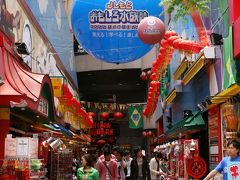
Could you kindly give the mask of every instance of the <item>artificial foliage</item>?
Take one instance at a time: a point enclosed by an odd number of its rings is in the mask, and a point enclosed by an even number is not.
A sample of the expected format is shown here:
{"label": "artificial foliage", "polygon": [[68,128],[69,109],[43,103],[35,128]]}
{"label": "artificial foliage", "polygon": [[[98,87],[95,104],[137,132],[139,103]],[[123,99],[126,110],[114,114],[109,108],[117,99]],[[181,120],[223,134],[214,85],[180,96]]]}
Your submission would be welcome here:
{"label": "artificial foliage", "polygon": [[206,15],[209,10],[209,3],[212,1],[210,0],[161,0],[160,5],[165,7],[165,12],[169,14],[172,14],[173,11],[175,11],[174,18],[173,16],[174,21],[177,21],[181,16],[181,18],[185,18],[192,10],[192,12],[196,11],[200,14],[202,15]]}

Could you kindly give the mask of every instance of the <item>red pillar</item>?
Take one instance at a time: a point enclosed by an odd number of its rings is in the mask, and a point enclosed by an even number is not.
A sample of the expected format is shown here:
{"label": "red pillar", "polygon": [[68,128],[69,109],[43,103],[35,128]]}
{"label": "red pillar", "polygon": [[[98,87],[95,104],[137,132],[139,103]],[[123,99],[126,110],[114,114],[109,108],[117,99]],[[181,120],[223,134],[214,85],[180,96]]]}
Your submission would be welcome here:
{"label": "red pillar", "polygon": [[0,159],[3,159],[4,157],[5,138],[6,136],[9,132],[9,126],[10,122],[9,124],[10,116],[10,109],[8,108],[0,108],[0,133],[1,131],[0,136]]}

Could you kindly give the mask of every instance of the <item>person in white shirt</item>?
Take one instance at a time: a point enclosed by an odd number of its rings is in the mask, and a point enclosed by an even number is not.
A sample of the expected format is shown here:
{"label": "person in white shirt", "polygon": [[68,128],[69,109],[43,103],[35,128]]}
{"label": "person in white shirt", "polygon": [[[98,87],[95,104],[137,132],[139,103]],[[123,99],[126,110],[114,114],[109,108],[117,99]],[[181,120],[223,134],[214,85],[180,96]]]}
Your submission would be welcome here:
{"label": "person in white shirt", "polygon": [[126,180],[130,180],[130,168],[131,162],[132,160],[131,155],[129,150],[125,150],[124,155],[124,159],[126,163],[127,171],[126,176]]}
{"label": "person in white shirt", "polygon": [[151,180],[159,180],[165,177],[167,177],[167,174],[164,172],[163,171],[160,167],[161,163],[161,161],[163,158],[163,154],[160,152],[155,152],[155,157],[152,158],[149,163],[149,167],[151,176]]}

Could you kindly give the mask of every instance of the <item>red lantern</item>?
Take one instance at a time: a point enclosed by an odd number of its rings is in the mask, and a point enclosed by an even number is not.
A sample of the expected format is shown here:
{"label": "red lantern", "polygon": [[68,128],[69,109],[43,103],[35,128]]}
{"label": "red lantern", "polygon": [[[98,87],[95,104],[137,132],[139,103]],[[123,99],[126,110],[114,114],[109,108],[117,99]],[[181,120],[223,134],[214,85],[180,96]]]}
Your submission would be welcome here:
{"label": "red lantern", "polygon": [[165,48],[169,46],[168,40],[164,39],[163,38],[160,44],[161,47]]}
{"label": "red lantern", "polygon": [[88,112],[88,115],[92,117],[93,118],[97,117],[96,116],[94,112]]}
{"label": "red lantern", "polygon": [[115,120],[116,119],[120,119],[124,117],[124,114],[121,112],[115,112],[114,115]]}
{"label": "red lantern", "polygon": [[173,45],[173,43],[176,39],[180,39],[180,37],[175,35],[176,36],[172,36],[168,38],[168,41],[171,46]]}
{"label": "red lantern", "polygon": [[153,134],[153,132],[152,131],[148,131],[147,134],[148,136],[152,136]]}
{"label": "red lantern", "polygon": [[149,79],[152,73],[151,70],[148,70],[147,73],[147,78]]}
{"label": "red lantern", "polygon": [[146,72],[142,71],[141,76],[140,74],[140,78],[144,81],[147,80],[147,76]]}
{"label": "red lantern", "polygon": [[152,81],[156,80],[156,73],[152,73],[150,77],[150,78]]}
{"label": "red lantern", "polygon": [[97,141],[97,144],[105,144],[107,142],[105,140],[101,139]]}
{"label": "red lantern", "polygon": [[138,36],[144,43],[149,44],[154,44],[159,42],[163,39],[165,32],[165,26],[163,22],[158,18],[157,17],[149,16],[140,21],[137,31],[138,31]]}
{"label": "red lantern", "polygon": [[147,132],[145,131],[143,131],[142,134],[145,138],[147,136]]}
{"label": "red lantern", "polygon": [[168,39],[169,37],[177,35],[178,34],[174,31],[166,31],[165,36],[164,34],[164,38]]}
{"label": "red lantern", "polygon": [[160,47],[159,51],[161,55],[162,54],[165,54],[166,52],[166,48],[164,47]]}
{"label": "red lantern", "polygon": [[175,49],[179,49],[179,43],[183,40],[180,38],[173,41],[173,46]]}
{"label": "red lantern", "polygon": [[100,118],[103,119],[108,119],[109,118],[109,114],[107,112],[103,112],[100,114]]}

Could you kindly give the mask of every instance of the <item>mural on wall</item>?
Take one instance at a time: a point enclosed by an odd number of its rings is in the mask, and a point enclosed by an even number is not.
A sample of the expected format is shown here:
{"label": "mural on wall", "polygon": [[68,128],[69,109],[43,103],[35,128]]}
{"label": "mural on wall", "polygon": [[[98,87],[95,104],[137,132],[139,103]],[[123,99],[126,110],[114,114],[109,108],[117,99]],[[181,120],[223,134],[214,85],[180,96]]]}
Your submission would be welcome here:
{"label": "mural on wall", "polygon": [[13,3],[14,0],[10,0],[6,1],[4,0],[0,0],[1,7],[5,7],[1,12],[1,23],[4,28],[9,27],[10,33],[14,33],[15,42],[24,42],[30,55],[22,55],[23,61],[31,68],[33,72],[47,74],[51,76],[62,76],[62,75],[57,67],[55,59],[53,55],[50,51],[50,47],[49,44],[45,43],[25,13],[21,8],[21,6],[17,3]]}
{"label": "mural on wall", "polygon": [[22,37],[22,43],[23,41],[26,45],[27,49],[30,54],[31,55],[25,55],[22,57],[25,63],[27,63],[27,64],[30,68],[32,64],[31,51],[32,53],[32,33],[29,21],[26,18],[25,24],[24,22]]}
{"label": "mural on wall", "polygon": [[[64,5],[64,1],[54,0],[38,0],[34,1],[30,0],[26,0],[26,1],[34,16],[40,25],[42,29],[58,54],[67,71],[68,71],[75,83],[77,84],[77,79],[74,62],[73,39],[71,31],[70,33],[70,28],[68,19]],[[49,58],[47,55],[44,59]]]}
{"label": "mural on wall", "polygon": [[[21,13],[19,10],[12,12],[8,10],[6,0],[0,0],[0,21],[1,29],[8,35],[10,35],[13,30],[17,30],[15,31],[18,32],[20,23]],[[18,37],[18,33],[17,33],[14,35]]]}

